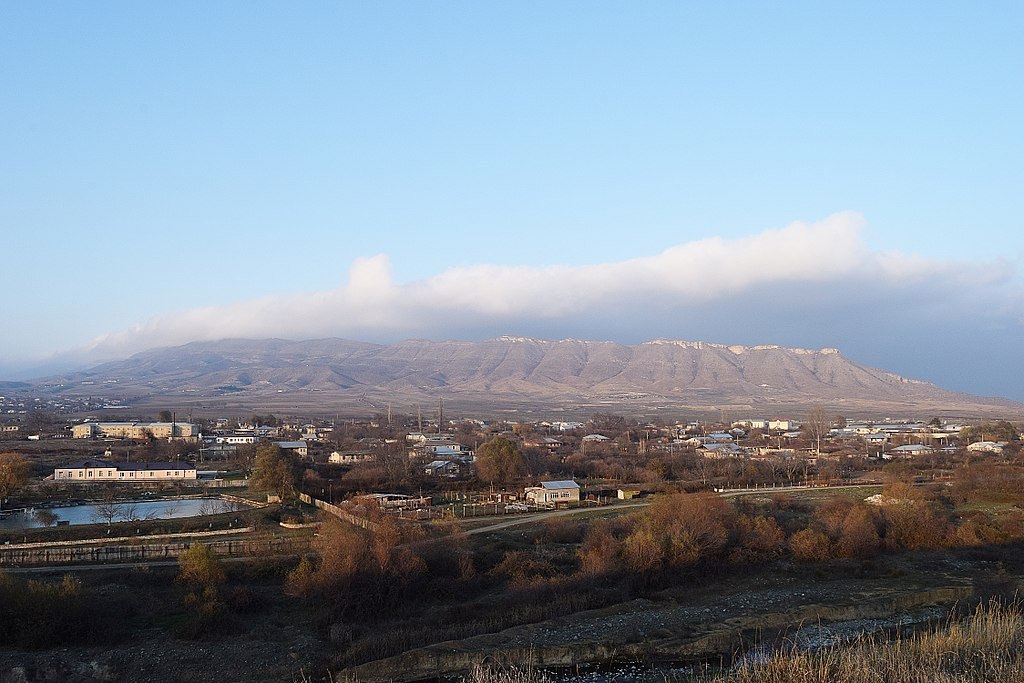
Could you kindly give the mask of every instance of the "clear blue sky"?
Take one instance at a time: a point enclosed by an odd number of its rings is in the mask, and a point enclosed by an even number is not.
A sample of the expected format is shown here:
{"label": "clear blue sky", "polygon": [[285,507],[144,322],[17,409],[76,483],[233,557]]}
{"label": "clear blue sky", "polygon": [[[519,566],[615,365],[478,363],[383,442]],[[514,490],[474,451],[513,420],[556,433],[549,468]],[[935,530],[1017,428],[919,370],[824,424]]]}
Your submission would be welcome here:
{"label": "clear blue sky", "polygon": [[[3,230],[3,320],[16,321],[0,341],[0,367],[24,368],[39,354],[72,348],[144,321],[205,306],[258,305],[261,297],[322,292],[343,286],[356,259],[387,254],[395,283],[416,283],[455,269],[483,264],[526,266],[603,264],[650,256],[705,237],[736,239],[849,210],[864,216],[863,247],[987,272],[992,257],[1006,257],[1011,273],[995,295],[1003,318],[986,321],[995,344],[1010,350],[1021,327],[1024,185],[1024,3],[674,2],[48,3],[0,3],[0,224]],[[831,335],[797,315],[785,328],[763,328],[764,342],[839,345],[858,360],[976,392],[1012,394],[1023,374],[989,365],[953,373],[937,368],[958,355],[934,340],[938,317],[919,342],[935,351],[924,358],[859,329],[883,327],[874,316]],[[618,328],[561,329],[549,320],[542,330],[554,336],[598,336],[633,341],[666,332],[700,339],[700,326],[643,331],[643,320]],[[755,343],[759,331],[721,324],[713,341]],[[951,322],[965,345],[976,322],[955,310]],[[364,327],[362,337],[418,336],[416,328],[375,334]],[[517,333],[508,320],[492,320],[495,333]],[[483,323],[459,329],[491,333]]]}

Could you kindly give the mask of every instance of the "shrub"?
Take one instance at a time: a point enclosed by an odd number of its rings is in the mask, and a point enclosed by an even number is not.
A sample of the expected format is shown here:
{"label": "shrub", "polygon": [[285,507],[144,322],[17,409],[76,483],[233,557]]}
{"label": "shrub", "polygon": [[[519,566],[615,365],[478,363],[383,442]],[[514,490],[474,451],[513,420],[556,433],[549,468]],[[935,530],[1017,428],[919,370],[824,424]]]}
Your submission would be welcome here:
{"label": "shrub", "polygon": [[828,537],[822,532],[810,529],[804,529],[794,534],[789,541],[789,547],[795,559],[802,561],[821,561],[831,558],[831,543]]}

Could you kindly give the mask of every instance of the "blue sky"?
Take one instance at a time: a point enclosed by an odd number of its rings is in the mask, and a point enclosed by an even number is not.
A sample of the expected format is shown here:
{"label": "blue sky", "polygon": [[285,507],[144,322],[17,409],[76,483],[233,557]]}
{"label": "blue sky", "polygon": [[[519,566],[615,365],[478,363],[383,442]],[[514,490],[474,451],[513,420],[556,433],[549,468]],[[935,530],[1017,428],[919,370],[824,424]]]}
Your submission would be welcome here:
{"label": "blue sky", "polygon": [[[346,336],[381,342],[416,336],[475,338],[509,333],[638,341],[660,336],[723,342],[839,347],[853,359],[962,390],[1024,399],[1017,354],[1024,329],[1024,289],[1021,285],[1024,122],[1024,7],[1019,3],[413,3],[7,3],[0,4],[0,200],[5,290],[0,315],[12,323],[0,340],[0,373],[16,377],[50,362],[85,363],[164,344],[229,336]],[[700,274],[700,287],[668,276],[645,279],[653,260]],[[768,264],[749,248],[774,242],[782,247]],[[834,256],[841,263],[808,276]]]}

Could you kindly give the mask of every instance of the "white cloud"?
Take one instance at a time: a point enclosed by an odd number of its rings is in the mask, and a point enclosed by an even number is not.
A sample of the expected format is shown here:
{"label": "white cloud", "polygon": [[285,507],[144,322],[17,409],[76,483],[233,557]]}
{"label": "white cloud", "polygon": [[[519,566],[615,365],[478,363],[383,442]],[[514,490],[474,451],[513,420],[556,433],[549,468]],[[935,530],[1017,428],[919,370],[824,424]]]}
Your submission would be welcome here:
{"label": "white cloud", "polygon": [[[491,265],[452,268],[427,279],[401,284],[395,281],[387,256],[379,255],[354,261],[345,284],[333,290],[272,296],[230,305],[199,308],[146,320],[129,329],[102,336],[77,353],[97,360],[123,356],[146,348],[231,337],[309,338],[331,336],[382,340],[421,336],[457,338],[461,335],[517,333],[537,324],[553,329],[566,322],[562,336],[577,336],[572,323],[600,315],[607,323],[605,337],[615,338],[617,318],[641,319],[720,306],[767,305],[766,292],[789,299],[781,304],[798,308],[806,298],[842,305],[842,297],[875,297],[884,312],[892,313],[906,297],[962,297],[965,292],[987,290],[1007,283],[1014,270],[1008,261],[982,264],[937,262],[919,256],[870,250],[863,237],[865,222],[857,213],[840,213],[815,223],[797,223],[737,239],[710,238],[677,245],[656,255],[587,266],[514,267]],[[1020,316],[1020,296],[1001,301]]]}

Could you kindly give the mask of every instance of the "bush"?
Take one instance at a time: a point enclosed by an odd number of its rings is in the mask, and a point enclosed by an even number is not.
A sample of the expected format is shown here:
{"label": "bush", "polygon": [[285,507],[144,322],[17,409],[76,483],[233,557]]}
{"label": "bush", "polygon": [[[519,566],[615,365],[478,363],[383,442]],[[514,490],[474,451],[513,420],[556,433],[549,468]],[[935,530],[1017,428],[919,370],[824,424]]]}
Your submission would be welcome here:
{"label": "bush", "polygon": [[822,561],[831,558],[831,543],[828,537],[822,532],[810,529],[805,529],[794,534],[789,541],[789,547],[795,559],[802,561]]}

